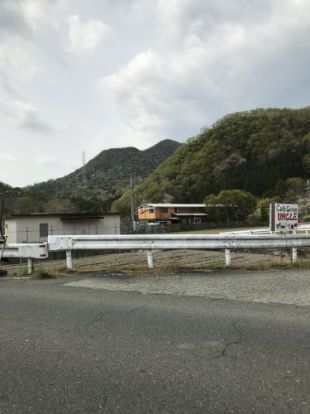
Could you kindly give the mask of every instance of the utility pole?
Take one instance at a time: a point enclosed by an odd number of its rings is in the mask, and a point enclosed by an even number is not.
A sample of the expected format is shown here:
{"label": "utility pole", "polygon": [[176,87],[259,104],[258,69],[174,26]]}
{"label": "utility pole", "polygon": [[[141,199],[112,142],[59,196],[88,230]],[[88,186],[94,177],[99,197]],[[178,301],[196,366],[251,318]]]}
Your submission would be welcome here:
{"label": "utility pole", "polygon": [[134,201],[133,184],[133,177],[131,174],[130,179],[130,200],[131,218],[132,228],[134,232],[136,230],[135,215],[135,205]]}
{"label": "utility pole", "polygon": [[3,228],[3,222],[4,206],[4,199],[3,197],[1,201],[0,214],[0,243],[4,243],[5,239]]}

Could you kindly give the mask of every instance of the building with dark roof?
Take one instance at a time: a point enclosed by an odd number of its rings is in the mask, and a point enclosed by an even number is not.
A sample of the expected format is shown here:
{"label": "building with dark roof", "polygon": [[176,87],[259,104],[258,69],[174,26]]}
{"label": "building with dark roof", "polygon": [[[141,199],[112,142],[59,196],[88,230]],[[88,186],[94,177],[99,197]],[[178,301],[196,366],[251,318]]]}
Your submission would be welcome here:
{"label": "building with dark roof", "polygon": [[120,213],[105,213],[99,214],[87,213],[75,214],[77,213],[57,214],[37,213],[35,214],[26,214],[14,215],[5,220],[5,233],[8,243],[39,243],[47,241],[48,235],[83,235],[120,234]]}

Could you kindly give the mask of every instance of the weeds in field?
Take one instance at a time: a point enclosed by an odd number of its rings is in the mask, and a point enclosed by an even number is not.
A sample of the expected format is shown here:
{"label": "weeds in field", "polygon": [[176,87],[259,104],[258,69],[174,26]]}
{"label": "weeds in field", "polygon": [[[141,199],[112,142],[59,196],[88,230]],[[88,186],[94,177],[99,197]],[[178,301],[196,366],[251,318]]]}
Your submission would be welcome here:
{"label": "weeds in field", "polygon": [[25,265],[25,267],[23,267],[19,269],[18,270],[17,275],[20,276],[28,276],[28,269]]}
{"label": "weeds in field", "polygon": [[38,268],[33,274],[34,279],[35,278],[42,279],[49,279],[56,278],[57,276],[54,272],[52,273],[50,272],[46,269],[42,268]]}

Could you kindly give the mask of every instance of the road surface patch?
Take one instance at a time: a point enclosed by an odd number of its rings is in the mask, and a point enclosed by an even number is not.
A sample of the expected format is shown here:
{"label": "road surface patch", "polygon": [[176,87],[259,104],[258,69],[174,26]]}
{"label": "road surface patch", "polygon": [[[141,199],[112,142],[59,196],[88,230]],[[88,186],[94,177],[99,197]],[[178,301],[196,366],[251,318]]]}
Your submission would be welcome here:
{"label": "road surface patch", "polygon": [[309,270],[286,270],[274,271],[246,272],[218,272],[203,274],[164,275],[139,277],[122,278],[115,276],[110,276],[97,274],[91,277],[87,277],[77,281],[73,281],[65,284],[65,286],[78,288],[101,289],[113,291],[136,292],[143,294],[159,294],[183,296],[193,296],[251,302],[272,303],[277,303],[304,306],[310,306],[310,277]]}

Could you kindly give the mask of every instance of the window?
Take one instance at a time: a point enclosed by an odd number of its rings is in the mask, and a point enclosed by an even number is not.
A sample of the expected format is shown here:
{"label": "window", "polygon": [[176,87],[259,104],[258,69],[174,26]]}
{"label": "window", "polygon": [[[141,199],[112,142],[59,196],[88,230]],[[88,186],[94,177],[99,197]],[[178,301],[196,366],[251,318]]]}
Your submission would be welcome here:
{"label": "window", "polygon": [[154,213],[155,211],[155,209],[153,208],[149,208],[148,212],[150,213]]}
{"label": "window", "polygon": [[163,207],[160,209],[162,213],[168,213],[168,208],[164,207]]}
{"label": "window", "polygon": [[48,235],[48,223],[40,223],[39,234],[40,232],[40,237],[47,237]]}

